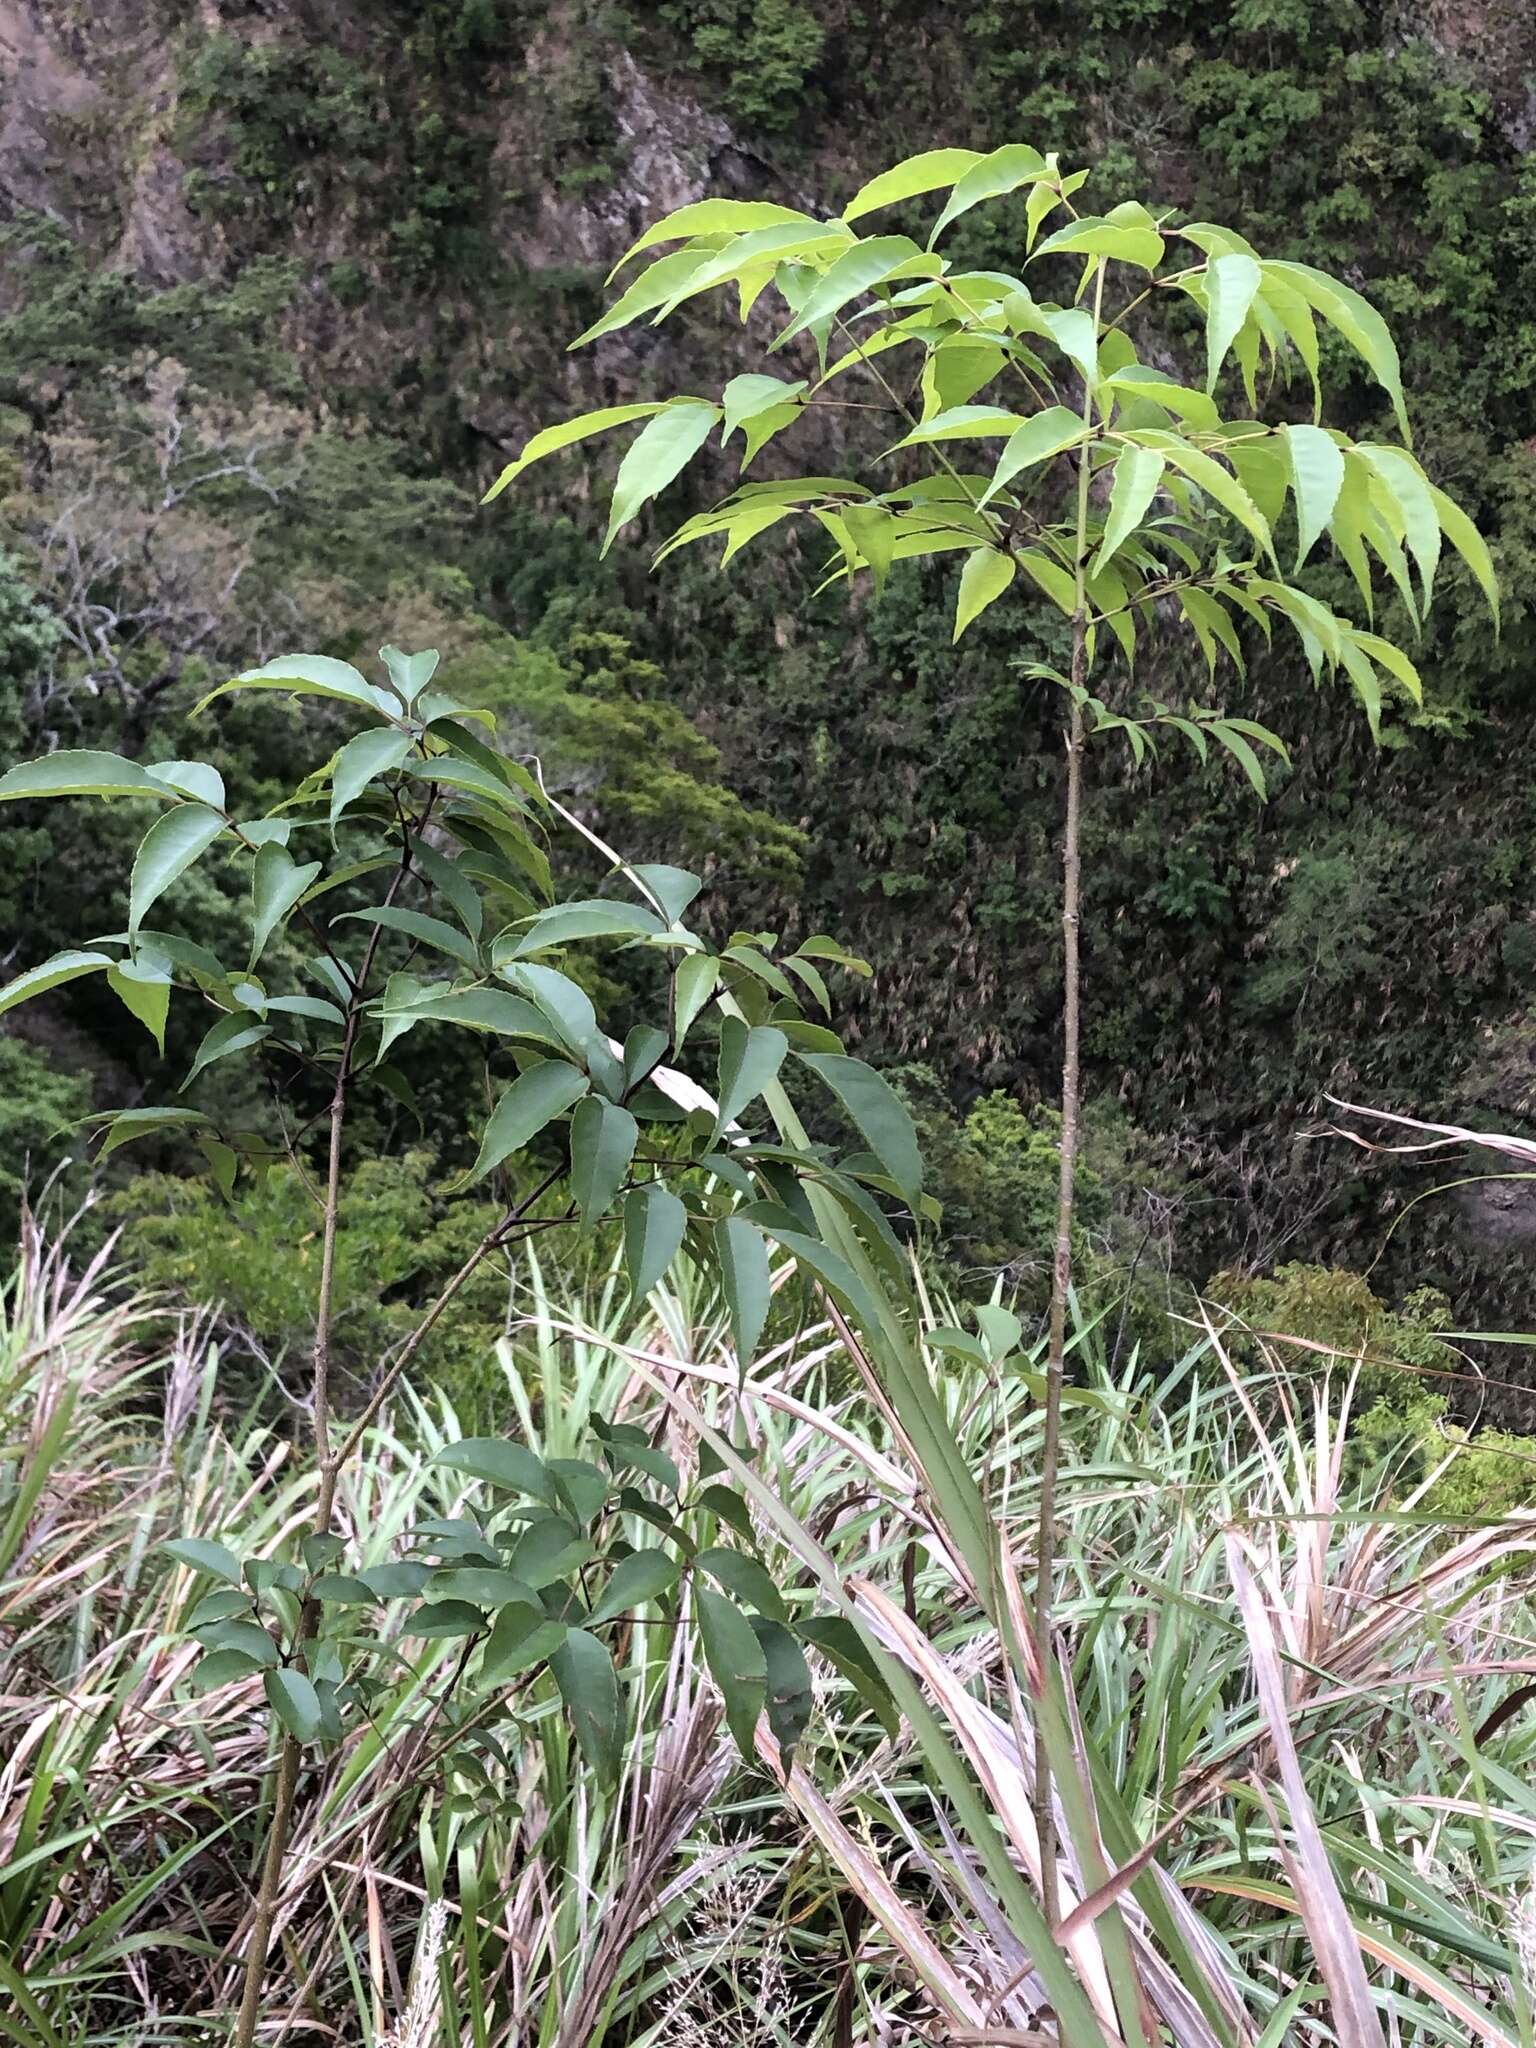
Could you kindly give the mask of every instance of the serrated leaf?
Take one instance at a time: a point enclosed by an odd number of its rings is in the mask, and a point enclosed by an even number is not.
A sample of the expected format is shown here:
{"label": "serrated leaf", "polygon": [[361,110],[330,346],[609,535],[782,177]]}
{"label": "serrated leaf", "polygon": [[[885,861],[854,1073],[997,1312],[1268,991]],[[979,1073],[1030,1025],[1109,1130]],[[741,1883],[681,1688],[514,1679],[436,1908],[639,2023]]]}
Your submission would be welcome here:
{"label": "serrated leaf", "polygon": [[320,861],[297,865],[282,844],[271,842],[258,848],[252,870],[252,942],[247,971],[254,969],[274,931],[291,914],[322,869]]}
{"label": "serrated leaf", "polygon": [[610,279],[638,254],[665,241],[721,234],[735,235],[778,224],[799,223],[811,228],[819,225],[810,216],[777,203],[720,198],[709,198],[688,204],[652,224],[626,251],[609,274]]}
{"label": "serrated leaf", "polygon": [[1398,352],[1384,320],[1358,292],[1311,266],[1290,262],[1265,263],[1264,278],[1276,277],[1290,287],[1353,347],[1366,363],[1391,400],[1404,440],[1411,443],[1412,438],[1404,404]]}
{"label": "serrated leaf", "polygon": [[62,750],[13,767],[0,777],[0,801],[75,795],[115,796],[125,794],[150,795],[167,802],[173,794],[168,786],[157,783],[140,765],[107,752],[88,750]]}
{"label": "serrated leaf", "polygon": [[1244,253],[1229,253],[1215,258],[1205,271],[1207,363],[1207,392],[1213,392],[1223,360],[1243,327],[1264,278],[1255,258]]}
{"label": "serrated leaf", "polygon": [[217,1061],[246,1050],[270,1037],[270,1027],[256,1019],[248,1012],[234,1012],[221,1017],[204,1036],[182,1088],[183,1093],[204,1069]]}
{"label": "serrated leaf", "polygon": [[662,408],[658,402],[628,404],[594,410],[540,431],[530,438],[517,458],[506,466],[484,495],[481,503],[489,503],[497,497],[531,464],[599,433],[657,413]]}
{"label": "serrated leaf", "polygon": [[471,1169],[456,1186],[480,1180],[515,1153],[522,1150],[553,1121],[589,1091],[588,1077],[566,1061],[543,1060],[525,1070],[503,1095],[487,1123],[477,1157]]}
{"label": "serrated leaf", "polygon": [[1088,255],[1102,260],[1122,261],[1150,272],[1161,262],[1164,252],[1163,238],[1148,221],[1111,219],[1107,217],[1083,216],[1056,231],[1033,249],[1032,261],[1051,253]]}
{"label": "serrated leaf", "polygon": [[930,235],[929,248],[933,247],[943,232],[956,218],[987,199],[1004,196],[1024,185],[1054,176],[1045,159],[1035,149],[1022,145],[1007,145],[980,158],[965,171],[957,181]]}
{"label": "serrated leaf", "polygon": [[362,732],[346,743],[337,754],[332,769],[329,821],[333,829],[346,810],[373,780],[402,764],[411,750],[412,735],[389,727],[376,727]]}
{"label": "serrated leaf", "polygon": [[113,965],[108,972],[109,985],[128,1010],[150,1033],[162,1058],[165,1050],[165,1033],[171,989],[171,978],[168,971],[132,961],[124,961]]}
{"label": "serrated leaf", "polygon": [[1237,520],[1267,554],[1273,554],[1273,543],[1268,524],[1240,482],[1210,455],[1176,436],[1142,431],[1133,436],[1139,444],[1153,446],[1165,455],[1168,463],[1182,471],[1199,489]]}
{"label": "serrated leaf", "polygon": [[687,1213],[682,1202],[654,1180],[631,1190],[625,1199],[623,1225],[624,1257],[631,1290],[637,1300],[643,1299],[666,1272],[681,1245],[686,1227]]}
{"label": "serrated leaf", "polygon": [[226,809],[226,796],[223,778],[211,764],[195,761],[173,760],[146,764],[145,771],[152,779],[166,785],[180,795],[222,811]]}
{"label": "serrated leaf", "polygon": [[1298,532],[1296,567],[1300,567],[1332,517],[1345,477],[1344,453],[1334,439],[1324,429],[1309,425],[1286,425],[1283,430],[1289,454],[1293,493],[1296,501]]}
{"label": "serrated leaf", "polygon": [[431,680],[439,664],[440,656],[437,649],[427,649],[408,654],[392,644],[387,644],[379,649],[380,658],[384,663],[396,692],[407,707],[412,705]]}
{"label": "serrated leaf", "polygon": [[651,500],[671,483],[703,445],[721,416],[719,407],[703,400],[685,399],[666,405],[642,430],[631,445],[620,466],[612,494],[609,521],[601,552],[605,556],[618,532]]}
{"label": "serrated leaf", "polygon": [[617,1563],[590,1614],[589,1621],[594,1626],[661,1597],[675,1587],[680,1575],[680,1567],[674,1559],[658,1548],[642,1548],[634,1551]]}
{"label": "serrated leaf", "polygon": [[128,925],[129,935],[136,935],[145,915],[162,894],[191,866],[226,827],[222,815],[199,804],[180,804],[154,821],[137,850],[131,874]]}
{"label": "serrated leaf", "polygon": [[975,549],[966,557],[960,576],[952,641],[956,642],[979,614],[1005,592],[1014,580],[1016,565],[1012,556],[997,550],[983,547]]}
{"label": "serrated leaf", "polygon": [[1013,432],[999,459],[987,489],[980,502],[984,506],[1022,470],[1045,461],[1090,438],[1091,430],[1079,416],[1063,406],[1052,406],[1035,415]]}
{"label": "serrated leaf", "polygon": [[806,297],[789,325],[779,335],[772,346],[777,349],[806,329],[820,329],[852,302],[879,284],[898,276],[939,274],[939,260],[905,236],[885,236],[854,243],[833,262]]}
{"label": "serrated leaf", "polygon": [[111,969],[115,965],[113,956],[92,951],[68,950],[59,953],[36,967],[14,977],[0,988],[0,1013],[53,988],[85,974]]}
{"label": "serrated leaf", "polygon": [[1102,540],[1094,563],[1093,574],[1099,575],[1114,555],[1139,529],[1155,497],[1165,470],[1164,458],[1153,449],[1129,448],[1116,460],[1109,508]]}
{"label": "serrated leaf", "polygon": [[952,185],[982,160],[979,153],[971,149],[943,148],[920,153],[904,160],[861,186],[841,216],[849,223],[872,211]]}
{"label": "serrated leaf", "polygon": [[299,654],[279,658],[229,679],[207,694],[194,709],[194,716],[225,693],[245,689],[278,689],[292,695],[313,696],[350,703],[387,718],[399,712],[391,695],[371,684],[350,664],[327,656]]}
{"label": "serrated leaf", "polygon": [[269,1704],[291,1736],[300,1743],[307,1744],[318,1740],[323,1732],[324,1718],[319,1697],[311,1680],[303,1674],[292,1670],[270,1670],[265,1674],[264,1687]]}
{"label": "serrated leaf", "polygon": [[851,506],[842,514],[842,523],[858,554],[871,570],[877,593],[883,590],[892,561],[899,528],[897,520],[887,508],[872,504]]}
{"label": "serrated leaf", "polygon": [[1497,580],[1488,548],[1468,515],[1442,490],[1431,486],[1431,494],[1444,534],[1470,569],[1488,601],[1496,626],[1499,622],[1499,597]]}
{"label": "serrated leaf", "polygon": [[767,1666],[764,1652],[751,1626],[732,1601],[708,1587],[697,1584],[694,1593],[694,1608],[707,1667],[723,1698],[727,1723],[744,1759],[750,1763],[755,1757],[755,1729],[766,1699]]}
{"label": "serrated leaf", "polygon": [[965,439],[1013,437],[1033,422],[1027,421],[1019,413],[993,405],[968,404],[952,407],[917,425],[895,447],[899,448]]}

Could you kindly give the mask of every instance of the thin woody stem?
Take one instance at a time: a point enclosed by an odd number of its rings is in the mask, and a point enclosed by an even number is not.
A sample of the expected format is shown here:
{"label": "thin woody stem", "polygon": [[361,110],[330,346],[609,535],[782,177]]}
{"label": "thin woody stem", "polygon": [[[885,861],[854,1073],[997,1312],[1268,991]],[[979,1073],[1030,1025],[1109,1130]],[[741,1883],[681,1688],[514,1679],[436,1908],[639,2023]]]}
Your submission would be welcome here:
{"label": "thin woody stem", "polygon": [[[1056,1509],[1068,1308],[1072,1279],[1072,1235],[1080,1109],[1080,826],[1085,729],[1082,698],[1086,687],[1088,612],[1086,576],[1091,459],[1086,445],[1079,453],[1071,667],[1072,701],[1065,734],[1067,776],[1063,847],[1063,1063],[1058,1198],[1045,1394],[1033,1634],[1039,1684],[1048,1691],[1054,1681],[1054,1582],[1056,1551]],[[1052,1774],[1042,1730],[1035,1749],[1034,1811],[1040,1846],[1042,1905],[1048,1926],[1058,1922],[1057,1842]],[[1101,264],[1096,281],[1094,319],[1096,332],[1101,322],[1104,269]],[[1091,425],[1094,395],[1085,379],[1083,420]]]}

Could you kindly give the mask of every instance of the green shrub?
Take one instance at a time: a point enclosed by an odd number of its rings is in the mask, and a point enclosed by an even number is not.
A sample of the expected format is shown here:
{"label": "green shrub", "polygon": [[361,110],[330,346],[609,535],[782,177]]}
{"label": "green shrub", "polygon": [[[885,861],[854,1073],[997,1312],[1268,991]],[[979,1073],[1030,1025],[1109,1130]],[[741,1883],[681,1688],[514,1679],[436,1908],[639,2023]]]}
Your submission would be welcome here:
{"label": "green shrub", "polygon": [[[320,1225],[314,1199],[293,1168],[277,1167],[225,1203],[210,1182],[159,1173],[140,1175],[108,1205],[125,1226],[125,1255],[150,1287],[181,1299],[216,1302],[230,1334],[229,1356],[248,1371],[267,1361],[284,1377],[300,1378],[307,1368],[320,1282]],[[380,1360],[419,1320],[419,1303],[435,1294],[479,1242],[496,1211],[490,1203],[444,1202],[434,1155],[419,1150],[362,1162],[344,1181],[336,1246],[336,1307],[333,1350],[342,1372],[363,1381],[375,1375]],[[422,1349],[425,1374],[471,1404],[492,1384],[492,1348],[504,1326],[507,1300],[506,1272],[485,1269],[471,1281]]]}
{"label": "green shrub", "polygon": [[34,1200],[50,1167],[64,1154],[60,1129],[88,1113],[90,1090],[83,1076],[59,1071],[42,1051],[14,1037],[0,1036],[0,1229],[14,1237],[24,1195]]}

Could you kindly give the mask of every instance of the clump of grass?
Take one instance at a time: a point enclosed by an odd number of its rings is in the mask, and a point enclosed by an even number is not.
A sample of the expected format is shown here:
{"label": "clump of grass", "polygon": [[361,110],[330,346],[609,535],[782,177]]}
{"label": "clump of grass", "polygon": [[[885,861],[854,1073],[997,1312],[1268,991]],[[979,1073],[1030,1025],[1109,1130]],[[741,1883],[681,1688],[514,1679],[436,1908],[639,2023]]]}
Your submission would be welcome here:
{"label": "clump of grass", "polygon": [[[817,1712],[788,1772],[764,1725],[751,1768],[731,1745],[689,1626],[635,1626],[621,1661],[629,1737],[623,1778],[607,1793],[583,1771],[547,1684],[507,1700],[474,1769],[435,1754],[451,1708],[452,1645],[413,1646],[400,1692],[314,1773],[287,1869],[263,1997],[262,2038],[424,2048],[692,2048],[695,2042],[872,2044],[906,2039],[1277,2048],[1294,2040],[1430,2048],[1449,2039],[1530,2048],[1536,1803],[1532,1517],[1457,1527],[1354,1476],[1348,1371],[1292,1377],[1275,1351],[1229,1353],[1213,1321],[1159,1385],[1108,1366],[1097,1328],[1078,1328],[1059,1507],[1058,1668],[1051,1688],[1033,1662],[1025,1599],[1038,1497],[1037,1363],[1027,1349],[975,1357],[942,1336],[923,1350],[930,1393],[995,1538],[990,1584],[977,1577],[885,1394],[884,1365],[839,1318],[798,1329],[741,1382],[720,1307],[688,1273],[634,1311],[616,1286],[573,1298],[529,1260],[502,1364],[505,1429],[557,1458],[579,1443],[593,1413],[642,1421],[686,1472],[710,1442],[733,1471],[788,1602],[852,1617],[886,1664],[897,1712],[835,1658],[816,1659]],[[101,1258],[81,1272],[33,1235],[5,1299],[0,1370],[0,2039],[36,2044],[196,2040],[235,2000],[275,1759],[250,1682],[193,1697],[180,1627],[190,1583],[155,1547],[174,1530],[242,1530],[270,1551],[307,1524],[316,1484],[257,1413],[223,1413],[206,1323],[133,1297]],[[386,1558],[415,1519],[451,1506],[430,1455],[460,1427],[442,1394],[406,1389],[370,1431],[337,1509],[363,1559]],[[1060,1925],[1042,1938],[1034,1786],[1038,1743],[1053,1743]],[[1057,2004],[1063,1972],[1089,2017],[1075,2032]],[[924,1327],[955,1323],[955,1309],[919,1296]]]}

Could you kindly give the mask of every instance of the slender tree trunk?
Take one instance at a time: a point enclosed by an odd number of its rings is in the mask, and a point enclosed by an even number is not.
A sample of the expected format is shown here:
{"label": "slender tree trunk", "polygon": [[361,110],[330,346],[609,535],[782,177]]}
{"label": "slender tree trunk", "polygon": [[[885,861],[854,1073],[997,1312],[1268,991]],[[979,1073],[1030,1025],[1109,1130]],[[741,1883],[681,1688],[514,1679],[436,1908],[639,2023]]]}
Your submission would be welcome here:
{"label": "slender tree trunk", "polygon": [[266,1959],[269,1951],[298,1780],[300,1748],[294,1737],[285,1734],[279,1758],[273,1816],[267,1842],[251,1940],[248,1946],[242,1998],[233,2039],[239,2048],[251,2048],[258,2024]]}
{"label": "slender tree trunk", "polygon": [[[1053,1589],[1056,1555],[1056,1498],[1068,1308],[1072,1277],[1072,1236],[1080,1104],[1080,824],[1084,730],[1082,705],[1074,700],[1066,730],[1067,789],[1063,853],[1063,1051],[1058,1198],[1046,1377],[1038,1526],[1034,1643],[1043,1686],[1051,1684],[1054,1676]],[[1041,1728],[1036,1728],[1035,1815],[1042,1859],[1042,1904],[1049,1925],[1057,1921],[1056,1840],[1052,1777]],[[1082,614],[1074,622],[1074,680],[1081,663]]]}
{"label": "slender tree trunk", "polygon": [[[350,1007],[330,1110],[328,1156],[322,1241],[322,1259],[312,1360],[312,1439],[319,1481],[313,1529],[317,1535],[330,1531],[338,1469],[330,1444],[330,1360],[341,1163],[349,1070],[367,965]],[[263,1985],[292,1823],[300,1761],[300,1744],[285,1732],[280,1753],[275,1797],[245,1968],[241,2005],[233,2038],[233,2048],[253,2048]],[[299,1624],[300,1643],[314,1639],[320,1624],[319,1602],[306,1600]]]}
{"label": "slender tree trunk", "polygon": [[[1063,999],[1063,1048],[1058,1200],[1045,1391],[1033,1644],[1042,1688],[1050,1688],[1055,1678],[1053,1610],[1056,1551],[1056,1504],[1068,1309],[1072,1278],[1072,1235],[1080,1109],[1080,827],[1085,726],[1083,706],[1088,670],[1088,619],[1087,576],[1090,457],[1085,447],[1079,454],[1075,562],[1075,607],[1072,622],[1070,709],[1065,728],[1066,786],[1062,863]],[[1034,1811],[1041,1858],[1043,1913],[1053,1929],[1059,1917],[1053,1784],[1042,1715],[1036,1725]],[[1093,319],[1096,334],[1102,319],[1103,265],[1096,278]],[[1092,389],[1085,386],[1082,415],[1085,428],[1092,423]]]}

